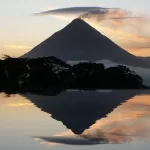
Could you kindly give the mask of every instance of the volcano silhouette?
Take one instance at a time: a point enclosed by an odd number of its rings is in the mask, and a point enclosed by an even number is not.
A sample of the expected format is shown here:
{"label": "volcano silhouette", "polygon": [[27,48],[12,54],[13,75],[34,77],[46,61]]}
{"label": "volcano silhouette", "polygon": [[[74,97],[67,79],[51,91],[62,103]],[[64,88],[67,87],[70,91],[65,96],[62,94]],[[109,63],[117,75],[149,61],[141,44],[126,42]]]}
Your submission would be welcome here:
{"label": "volcano silhouette", "polygon": [[47,39],[38,45],[30,51],[22,56],[23,57],[36,57],[53,56],[57,57],[62,60],[65,61],[79,61],[83,60],[90,61],[104,60],[105,59],[110,60],[116,63],[128,65],[132,66],[136,66],[146,68],[150,68],[150,64],[147,60],[143,60],[129,53],[128,52],[117,45],[112,41],[110,39],[103,35],[94,28],[87,23],[81,19],[75,19],[63,29],[57,32]]}
{"label": "volcano silhouette", "polygon": [[101,92],[89,91],[85,91],[67,92],[67,91],[56,96],[52,96],[32,95],[22,95],[32,102],[32,103],[43,111],[49,113],[53,119],[60,121],[69,129],[70,129],[76,134],[80,134],[85,131],[84,130],[89,128],[91,125],[95,124],[96,121],[107,116],[107,114],[111,112],[118,106],[122,103],[134,96],[137,95],[138,91],[126,90],[116,90],[108,92],[103,92],[103,89]]}

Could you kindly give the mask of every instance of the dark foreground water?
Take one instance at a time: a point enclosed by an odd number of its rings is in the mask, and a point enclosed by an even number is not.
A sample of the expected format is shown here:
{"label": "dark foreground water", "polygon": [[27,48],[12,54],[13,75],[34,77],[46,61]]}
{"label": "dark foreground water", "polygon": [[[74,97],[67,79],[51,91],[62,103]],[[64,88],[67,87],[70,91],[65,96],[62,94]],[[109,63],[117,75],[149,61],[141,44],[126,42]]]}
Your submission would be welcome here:
{"label": "dark foreground water", "polygon": [[101,149],[106,150],[143,150],[141,149],[149,150],[150,144],[150,91],[137,91],[133,90],[129,91],[113,90],[115,91],[107,90],[101,90],[99,91],[68,91],[61,93],[56,96],[45,96],[29,94],[13,95],[9,97],[4,94],[0,94],[0,150],[46,150],[50,149],[63,150],[91,150],[97,150]]}

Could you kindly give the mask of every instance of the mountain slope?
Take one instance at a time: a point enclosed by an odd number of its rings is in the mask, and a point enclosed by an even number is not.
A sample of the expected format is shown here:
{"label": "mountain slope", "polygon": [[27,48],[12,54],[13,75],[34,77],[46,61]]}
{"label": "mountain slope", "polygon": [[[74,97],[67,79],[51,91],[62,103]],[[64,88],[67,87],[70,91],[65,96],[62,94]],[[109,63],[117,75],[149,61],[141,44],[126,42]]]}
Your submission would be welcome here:
{"label": "mountain slope", "polygon": [[84,21],[80,19],[76,19],[71,22],[71,23],[61,30],[52,35],[52,36],[41,43],[34,48],[29,52],[22,56],[23,57],[34,57],[53,56],[57,57],[60,59],[64,61],[77,61],[81,60],[94,61],[98,60],[107,59],[117,63],[129,65],[133,66],[137,66],[146,68],[150,68],[150,63],[135,56],[131,54],[124,50],[99,32]]}

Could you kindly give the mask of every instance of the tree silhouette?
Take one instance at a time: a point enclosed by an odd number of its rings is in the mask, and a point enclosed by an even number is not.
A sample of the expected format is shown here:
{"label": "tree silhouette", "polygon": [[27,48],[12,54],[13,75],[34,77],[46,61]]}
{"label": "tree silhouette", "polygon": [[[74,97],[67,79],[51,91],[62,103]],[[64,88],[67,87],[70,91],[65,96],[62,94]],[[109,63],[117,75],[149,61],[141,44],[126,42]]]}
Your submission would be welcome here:
{"label": "tree silhouette", "polygon": [[77,64],[72,66],[66,63],[55,57],[28,58],[13,58],[9,56],[5,55],[4,60],[0,60],[0,80],[1,84],[0,85],[1,89],[5,87],[22,88],[30,89],[33,88],[49,88],[53,89],[57,88],[62,89],[74,88],[79,89],[127,89],[146,88],[143,84],[143,79],[133,71],[127,67],[122,65],[114,66],[116,67],[111,67],[106,69],[104,65],[99,63],[100,64],[90,62],[82,63]]}
{"label": "tree silhouette", "polygon": [[107,68],[106,71],[106,77],[108,81],[107,83],[106,81],[106,86],[108,86],[112,88],[138,88],[143,87],[143,79],[139,76],[133,71],[132,71],[128,68],[126,66],[118,65],[119,66]]}
{"label": "tree silhouette", "polygon": [[75,81],[73,86],[77,88],[77,87],[86,88],[97,88],[99,84],[100,85],[102,86],[103,84],[103,78],[105,70],[105,66],[103,64],[89,63],[80,63],[73,66],[73,71],[75,75],[76,81]]}

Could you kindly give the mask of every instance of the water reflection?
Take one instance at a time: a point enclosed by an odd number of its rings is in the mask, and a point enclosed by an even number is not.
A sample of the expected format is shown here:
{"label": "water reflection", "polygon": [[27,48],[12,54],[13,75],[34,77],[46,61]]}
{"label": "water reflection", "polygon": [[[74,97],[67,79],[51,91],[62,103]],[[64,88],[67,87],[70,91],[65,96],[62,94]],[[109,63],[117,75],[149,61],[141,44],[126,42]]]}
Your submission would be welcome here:
{"label": "water reflection", "polygon": [[[22,121],[23,123],[15,128],[15,133],[20,128],[18,132],[20,133],[22,125],[24,131],[31,134],[27,138],[32,137],[32,139],[36,140],[41,144],[45,144],[48,146],[56,146],[61,144],[74,145],[87,145],[110,144],[121,144],[130,142],[135,141],[149,140],[150,134],[150,91],[121,90],[101,90],[99,91],[68,91],[60,93],[56,96],[46,96],[47,94],[42,95],[30,94],[21,94],[16,97],[15,96],[4,100],[1,99],[0,101],[3,108],[1,112],[3,115],[5,108],[8,115],[10,108],[12,114],[12,108],[15,113],[13,117],[26,107],[25,111],[16,118],[16,120],[19,120],[17,124]],[[7,119],[6,120],[11,123],[15,119]],[[30,110],[31,113],[24,115]],[[4,127],[6,122],[2,121]],[[66,129],[67,127],[68,131],[62,131]],[[54,131],[52,132],[54,129],[53,126],[56,126]],[[23,120],[20,121],[21,116]],[[24,129],[29,124],[27,128],[28,129]],[[42,92],[37,94],[43,94]],[[62,123],[65,126],[61,126]],[[48,123],[49,119],[51,121]],[[22,117],[23,113],[24,117]],[[26,115],[26,119],[24,118]],[[57,121],[59,122],[57,125]],[[36,125],[38,126],[36,129]]]}
{"label": "water reflection", "polygon": [[[87,144],[109,144],[118,144],[130,142],[134,140],[140,140],[138,141],[149,139],[150,135],[150,95],[140,95],[130,98],[129,96],[129,99],[121,105],[112,111],[107,117],[100,119],[88,129],[87,129],[80,135],[73,136],[75,141],[74,144],[82,144],[84,145],[83,139],[87,139],[90,141]],[[52,137],[40,137],[40,138],[49,142],[61,143],[66,144],[72,144],[72,139],[68,137],[72,135],[70,131],[70,135],[68,134],[63,133]],[[84,138],[78,142],[79,138]]]}
{"label": "water reflection", "polygon": [[96,141],[97,140],[91,140],[77,136],[54,136],[50,137],[39,137],[38,141],[39,140],[41,140],[48,141],[43,143],[42,141],[40,144],[46,144],[52,146],[52,143],[54,143],[53,147],[54,146],[55,146],[59,144],[75,145],[95,145],[103,143],[104,145],[105,139],[103,140],[104,139],[100,140]]}
{"label": "water reflection", "polygon": [[[80,92],[82,91],[74,92],[67,92],[62,94],[57,97],[42,97],[38,99],[34,96],[28,97],[33,103],[44,111],[50,113],[54,119],[56,119],[60,121],[70,129],[73,131],[61,133],[50,137],[38,137],[39,139],[47,141],[47,143],[63,144],[76,145],[84,145],[107,144],[119,144],[133,141],[134,140],[138,140],[147,139],[150,135],[150,91],[118,91],[114,91],[104,92],[103,91],[97,92]],[[73,133],[77,134],[79,135],[74,135]]]}
{"label": "water reflection", "polygon": [[91,137],[97,139],[101,138],[108,139],[110,144],[111,143],[116,143],[114,144],[121,143],[130,142],[136,139],[137,140],[145,139],[149,137],[150,135],[150,96],[148,95],[140,95],[132,98],[127,101],[120,106],[107,116],[108,117],[97,121],[97,122],[88,129],[83,132],[81,136],[85,138],[87,138],[91,139]]}
{"label": "water reflection", "polygon": [[67,128],[72,130],[73,133],[77,134],[81,134],[83,133],[85,129],[87,129],[96,122],[96,120],[103,118],[121,103],[129,99],[135,95],[137,91],[126,91],[122,90],[118,91],[116,90],[114,91],[102,92],[88,91],[83,91],[85,92],[79,91],[71,91],[62,93],[57,96],[43,96],[31,95],[25,96],[33,103],[43,111],[49,113],[53,119],[55,119],[62,122]]}

